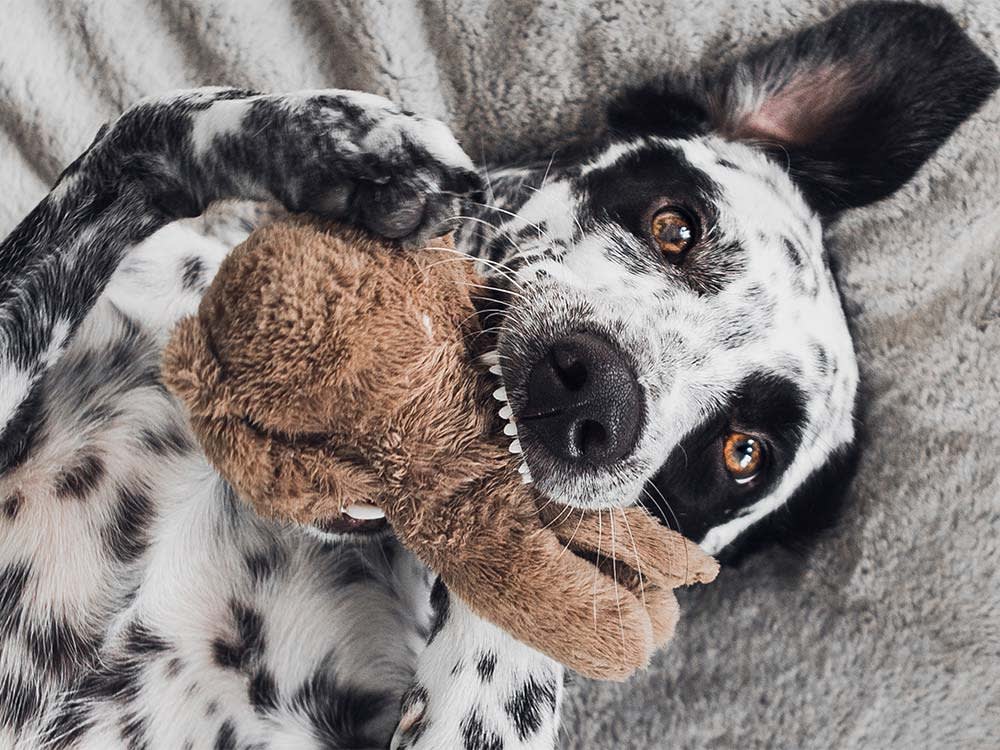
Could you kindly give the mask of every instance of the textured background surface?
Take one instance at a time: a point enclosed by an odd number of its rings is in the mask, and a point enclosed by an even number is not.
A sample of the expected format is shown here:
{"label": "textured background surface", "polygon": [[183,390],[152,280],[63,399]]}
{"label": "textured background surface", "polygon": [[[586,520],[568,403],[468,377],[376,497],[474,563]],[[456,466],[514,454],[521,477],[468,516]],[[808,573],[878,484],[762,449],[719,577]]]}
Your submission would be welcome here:
{"label": "textured background surface", "polygon": [[[565,748],[753,747],[828,748],[997,747],[1000,743],[1000,202],[1000,100],[996,97],[894,199],[847,216],[829,232],[854,327],[867,390],[869,441],[846,524],[808,558],[782,553],[754,560],[707,590],[683,597],[687,613],[674,646],[649,672],[620,687],[576,683],[570,688]],[[179,2],[174,0],[80,2],[3,0],[0,36],[0,232],[5,233],[42,196],[60,168],[87,145],[100,123],[140,96],[203,83],[226,83],[276,90],[336,85],[376,91],[453,124],[473,158],[525,147],[554,147],[565,133],[592,129],[607,95],[638,76],[736,53],[749,44],[824,17],[846,3],[809,0],[707,0],[570,2],[401,0]],[[947,3],[982,47],[998,58],[1000,8],[995,0]]]}

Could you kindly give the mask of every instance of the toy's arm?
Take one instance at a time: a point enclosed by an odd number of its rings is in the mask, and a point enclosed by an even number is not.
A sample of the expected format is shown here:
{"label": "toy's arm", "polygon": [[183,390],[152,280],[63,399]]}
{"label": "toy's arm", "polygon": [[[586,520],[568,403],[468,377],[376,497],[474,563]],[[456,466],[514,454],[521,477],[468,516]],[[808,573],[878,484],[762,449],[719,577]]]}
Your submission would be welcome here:
{"label": "toy's arm", "polygon": [[434,622],[428,643],[419,660],[414,683],[404,697],[401,708],[400,721],[391,745],[392,750],[438,750],[442,748],[503,748],[507,750],[550,750],[555,747],[563,687],[563,669],[560,664],[518,641],[511,635],[478,617],[439,581],[432,595],[435,612]]}
{"label": "toy's arm", "polygon": [[55,364],[129,249],[171,221],[202,212],[211,200],[226,198],[276,198],[290,208],[346,218],[384,236],[419,239],[437,231],[440,220],[455,211],[457,195],[479,185],[471,163],[443,124],[406,115],[382,97],[335,90],[297,95],[258,95],[242,90],[210,88],[139,103],[98,134],[91,147],[64,172],[50,194],[0,244],[0,381],[7,386],[0,402],[0,473],[24,455],[42,408],[41,391],[45,373]]}

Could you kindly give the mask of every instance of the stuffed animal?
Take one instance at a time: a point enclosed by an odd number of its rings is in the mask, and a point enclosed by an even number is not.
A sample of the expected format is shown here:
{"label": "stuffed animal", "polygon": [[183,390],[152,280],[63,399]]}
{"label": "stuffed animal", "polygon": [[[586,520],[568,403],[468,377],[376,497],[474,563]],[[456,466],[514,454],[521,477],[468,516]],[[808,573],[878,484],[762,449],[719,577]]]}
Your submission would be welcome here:
{"label": "stuffed animal", "polygon": [[[262,516],[332,527],[384,513],[398,538],[477,614],[581,674],[595,678],[622,679],[647,663],[651,653],[671,637],[678,614],[673,587],[714,579],[718,565],[695,545],[635,508],[585,512],[545,502],[518,474],[519,457],[509,452],[491,394],[498,384],[480,363],[484,338],[470,297],[476,282],[470,264],[437,239],[438,249],[400,250],[346,228],[300,217],[260,228],[226,258],[195,315],[180,322],[164,354],[164,382],[187,407],[193,429],[213,465]],[[618,536],[612,549],[612,523]]]}

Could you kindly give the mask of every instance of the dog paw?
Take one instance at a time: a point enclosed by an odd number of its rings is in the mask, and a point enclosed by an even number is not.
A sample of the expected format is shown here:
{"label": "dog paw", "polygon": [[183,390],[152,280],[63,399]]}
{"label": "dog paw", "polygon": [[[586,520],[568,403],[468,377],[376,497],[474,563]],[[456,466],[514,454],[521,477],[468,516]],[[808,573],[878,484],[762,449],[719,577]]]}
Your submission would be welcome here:
{"label": "dog paw", "polygon": [[[323,174],[322,166],[305,181],[299,180],[299,188],[286,194],[293,210],[309,210],[353,223],[385,238],[413,245],[447,232],[460,213],[463,198],[482,189],[481,178],[450,130],[440,121],[404,112],[383,97],[353,92],[318,93],[302,103],[302,111],[313,113],[308,117],[300,118],[292,132],[299,132],[310,116],[319,132],[326,128],[329,147],[322,145],[323,133],[303,134],[305,144],[320,142],[315,148],[316,156],[328,151],[329,173]],[[302,163],[307,175],[315,170],[307,164],[308,153]]]}

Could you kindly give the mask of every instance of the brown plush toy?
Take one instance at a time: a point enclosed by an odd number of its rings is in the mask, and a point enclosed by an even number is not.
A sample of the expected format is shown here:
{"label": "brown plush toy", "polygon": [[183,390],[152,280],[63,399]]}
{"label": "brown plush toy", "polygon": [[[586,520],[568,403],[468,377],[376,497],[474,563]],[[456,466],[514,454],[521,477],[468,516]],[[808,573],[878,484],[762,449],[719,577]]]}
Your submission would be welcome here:
{"label": "brown plush toy", "polygon": [[[718,565],[695,545],[634,508],[609,512],[557,512],[521,480],[501,433],[490,392],[497,385],[477,362],[477,317],[469,297],[474,281],[470,266],[443,248],[404,252],[347,229],[301,217],[261,228],[226,258],[195,316],[180,322],[164,355],[165,383],[187,406],[194,431],[217,470],[265,517],[334,526],[348,507],[383,510],[397,537],[476,613],[581,674],[595,678],[622,679],[647,663],[652,652],[670,638],[678,615],[673,587],[714,579]],[[609,557],[611,516],[619,531],[613,557]]]}

